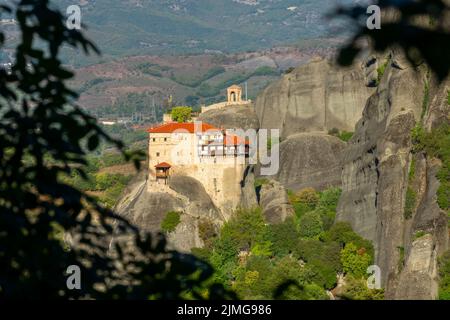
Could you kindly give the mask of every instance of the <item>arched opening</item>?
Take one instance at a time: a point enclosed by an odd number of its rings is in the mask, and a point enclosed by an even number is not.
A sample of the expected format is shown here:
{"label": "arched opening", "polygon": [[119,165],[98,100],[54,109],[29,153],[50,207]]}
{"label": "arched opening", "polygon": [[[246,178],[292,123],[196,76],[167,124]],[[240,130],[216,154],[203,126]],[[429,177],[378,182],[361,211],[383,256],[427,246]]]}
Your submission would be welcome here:
{"label": "arched opening", "polygon": [[237,100],[236,96],[236,92],[231,92],[230,97],[230,101],[232,102],[236,102]]}

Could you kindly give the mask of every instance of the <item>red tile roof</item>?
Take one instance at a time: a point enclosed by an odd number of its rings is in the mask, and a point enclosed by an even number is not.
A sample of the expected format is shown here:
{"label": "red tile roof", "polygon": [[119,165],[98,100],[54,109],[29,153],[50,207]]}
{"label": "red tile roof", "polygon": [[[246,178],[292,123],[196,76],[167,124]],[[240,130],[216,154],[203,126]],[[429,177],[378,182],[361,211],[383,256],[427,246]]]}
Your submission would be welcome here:
{"label": "red tile roof", "polygon": [[152,133],[172,133],[176,131],[183,131],[191,133],[198,132],[203,132],[211,130],[212,131],[219,131],[221,130],[211,125],[206,123],[202,123],[201,126],[199,125],[196,126],[194,123],[179,123],[173,122],[175,123],[170,123],[164,124],[160,126],[148,129],[147,132]]}
{"label": "red tile roof", "polygon": [[171,165],[170,164],[166,162],[161,162],[163,163],[160,163],[156,165],[155,164],[155,168],[171,168]]}
{"label": "red tile roof", "polygon": [[226,145],[240,145],[244,144],[247,145],[249,144],[249,140],[247,139],[244,140],[244,139],[236,135],[226,135],[224,143]]}

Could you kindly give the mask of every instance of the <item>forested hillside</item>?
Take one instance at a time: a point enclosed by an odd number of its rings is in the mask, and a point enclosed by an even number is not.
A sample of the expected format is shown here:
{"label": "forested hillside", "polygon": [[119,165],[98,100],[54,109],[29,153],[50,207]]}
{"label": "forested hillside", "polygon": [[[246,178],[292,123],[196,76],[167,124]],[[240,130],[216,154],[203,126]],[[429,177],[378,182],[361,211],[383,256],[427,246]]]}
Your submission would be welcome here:
{"label": "forested hillside", "polygon": [[[336,24],[324,19],[323,15],[331,10],[336,3],[349,3],[353,0],[328,1],[324,0],[285,0],[279,1],[257,0],[168,0],[125,0],[121,1],[109,0],[91,0],[77,1],[59,0],[54,2],[64,7],[78,3],[82,8],[83,23],[89,26],[88,34],[102,49],[105,55],[120,56],[147,54],[173,54],[202,53],[206,50],[230,52],[254,50],[292,43],[305,44],[319,38],[335,39],[326,41],[332,43],[342,36],[342,29],[337,28]],[[80,56],[73,52],[71,61],[81,64]]]}

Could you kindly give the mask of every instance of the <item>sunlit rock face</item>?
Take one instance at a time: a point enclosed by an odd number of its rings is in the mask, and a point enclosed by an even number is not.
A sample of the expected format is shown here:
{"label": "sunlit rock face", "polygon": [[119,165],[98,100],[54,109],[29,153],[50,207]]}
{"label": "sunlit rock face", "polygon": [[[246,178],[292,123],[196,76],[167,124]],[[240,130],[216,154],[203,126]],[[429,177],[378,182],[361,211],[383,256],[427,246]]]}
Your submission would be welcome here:
{"label": "sunlit rock face", "polygon": [[[411,131],[418,121],[426,127],[435,127],[442,117],[437,111],[443,103],[443,91],[446,86],[431,82],[429,96],[430,105],[422,118],[422,109],[425,92],[426,67],[412,68],[401,57],[391,56],[376,91],[368,100],[361,118],[355,127],[355,133],[344,152],[342,179],[342,193],[337,210],[337,221],[349,221],[356,232],[373,242],[376,250],[375,264],[380,267],[383,285],[386,299],[434,299],[437,295],[437,276],[436,269],[437,257],[448,248],[447,220],[444,212],[437,206],[436,199],[437,181],[435,177],[437,163],[421,154],[412,154]],[[416,204],[410,217],[405,216],[405,205],[407,188],[413,188],[416,194]],[[410,178],[410,169],[414,158],[415,166],[414,175]],[[416,240],[418,234],[424,233],[425,237]]]}
{"label": "sunlit rock face", "polygon": [[355,125],[360,118],[367,99],[375,89],[368,85],[367,75],[368,71],[365,64],[348,68],[336,68],[328,60],[316,59],[309,63],[301,66],[284,76],[277,82],[265,89],[263,93],[258,96],[255,107],[260,123],[261,128],[279,128],[283,139],[295,133],[317,131],[327,131],[334,128],[349,131],[353,131]]}

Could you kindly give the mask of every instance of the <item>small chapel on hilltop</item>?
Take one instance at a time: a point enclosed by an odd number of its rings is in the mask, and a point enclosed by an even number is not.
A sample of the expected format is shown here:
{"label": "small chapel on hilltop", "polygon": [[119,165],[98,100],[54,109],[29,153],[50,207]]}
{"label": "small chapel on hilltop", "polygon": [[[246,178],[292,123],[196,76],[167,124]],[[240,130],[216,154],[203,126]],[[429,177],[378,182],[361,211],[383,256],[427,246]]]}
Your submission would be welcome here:
{"label": "small chapel on hilltop", "polygon": [[222,102],[207,106],[202,106],[201,111],[204,112],[212,110],[220,109],[228,106],[239,105],[247,105],[251,103],[251,100],[243,100],[242,97],[242,87],[241,87],[237,85],[233,85],[227,88],[227,101]]}

